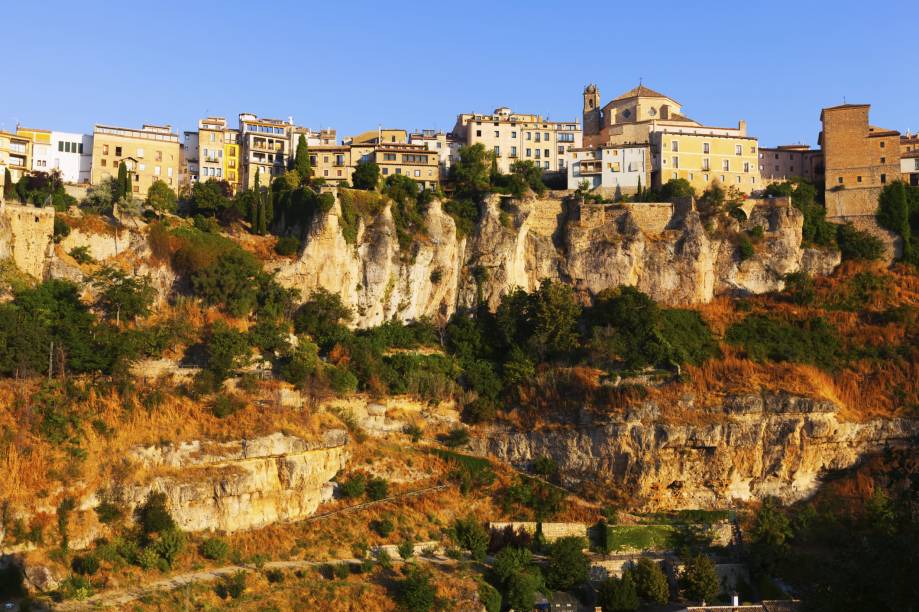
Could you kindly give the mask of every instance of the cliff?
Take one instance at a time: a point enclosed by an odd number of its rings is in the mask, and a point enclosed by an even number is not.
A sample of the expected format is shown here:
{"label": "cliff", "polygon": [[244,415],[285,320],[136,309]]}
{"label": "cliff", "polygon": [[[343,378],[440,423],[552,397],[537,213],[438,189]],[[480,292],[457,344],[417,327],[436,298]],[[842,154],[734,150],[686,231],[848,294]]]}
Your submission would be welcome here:
{"label": "cliff", "polygon": [[662,417],[664,409],[650,402],[616,420],[577,427],[528,431],[494,429],[471,443],[473,450],[524,467],[539,456],[549,456],[558,464],[563,481],[570,486],[602,487],[606,494],[623,497],[639,508],[662,509],[724,507],[736,500],[746,501],[775,495],[787,503],[813,495],[825,473],[854,466],[864,456],[889,448],[909,447],[919,435],[919,421],[907,419],[878,419],[861,422],[843,421],[832,402],[791,396],[764,394],[725,398],[721,405],[702,413],[699,424],[673,423]]}
{"label": "cliff", "polygon": [[[408,253],[401,251],[389,205],[373,219],[360,219],[356,244],[346,242],[339,227],[340,204],[313,220],[298,260],[278,266],[280,283],[300,290],[304,297],[320,287],[339,294],[355,314],[354,323],[359,327],[376,325],[392,318],[407,320],[428,317],[444,321],[458,308],[474,307],[481,299],[495,309],[502,295],[517,286],[531,291],[543,278],[568,282],[587,296],[622,284],[634,285],[660,302],[677,305],[707,302],[721,294],[753,294],[782,289],[784,274],[801,270],[820,275],[831,272],[839,262],[839,253],[801,248],[803,215],[785,202],[764,201],[747,206],[750,215],[743,223],[730,218],[708,229],[694,210],[678,214],[671,205],[600,205],[569,203],[554,195],[543,199],[532,197],[517,201],[491,196],[484,201],[480,220],[471,236],[458,235],[455,222],[436,200],[426,211],[427,235],[414,240]],[[737,233],[758,226],[764,231],[752,257],[741,261],[736,244]]]}
{"label": "cliff", "polygon": [[51,253],[54,219],[54,210],[50,208],[41,208],[8,204],[0,204],[0,259],[12,259],[18,268],[36,278],[43,278]]}

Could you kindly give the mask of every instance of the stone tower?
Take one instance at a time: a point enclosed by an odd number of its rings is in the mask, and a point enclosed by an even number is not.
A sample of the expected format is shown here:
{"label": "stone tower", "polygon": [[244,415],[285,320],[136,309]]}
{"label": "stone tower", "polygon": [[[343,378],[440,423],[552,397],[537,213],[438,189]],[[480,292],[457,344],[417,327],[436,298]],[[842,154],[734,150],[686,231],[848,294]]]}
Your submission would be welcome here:
{"label": "stone tower", "polygon": [[601,124],[600,93],[596,85],[592,83],[584,88],[583,97],[583,133],[585,136],[598,134],[600,130]]}

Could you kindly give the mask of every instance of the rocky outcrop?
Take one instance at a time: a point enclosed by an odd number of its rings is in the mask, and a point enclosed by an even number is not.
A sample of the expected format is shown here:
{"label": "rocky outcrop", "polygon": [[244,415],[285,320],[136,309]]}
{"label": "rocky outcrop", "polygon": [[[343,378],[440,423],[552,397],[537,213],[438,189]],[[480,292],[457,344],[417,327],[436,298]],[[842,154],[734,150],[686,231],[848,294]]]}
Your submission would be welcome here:
{"label": "rocky outcrop", "polygon": [[912,445],[919,435],[919,421],[901,418],[851,422],[842,420],[832,402],[789,396],[764,394],[728,398],[713,412],[700,415],[704,422],[697,424],[676,424],[661,417],[662,407],[649,403],[617,420],[587,426],[534,431],[495,430],[472,442],[472,450],[524,467],[540,455],[553,458],[568,486],[602,483],[612,496],[618,494],[645,509],[724,507],[734,500],[751,500],[775,495],[787,503],[810,496],[819,485],[821,477],[829,471],[850,468],[868,453]]}
{"label": "rocky outcrop", "polygon": [[[339,295],[355,314],[354,325],[371,326],[393,318],[408,320],[428,317],[443,321],[458,308],[471,308],[482,302],[495,309],[503,295],[517,286],[531,291],[543,278],[567,282],[587,296],[624,284],[636,286],[660,302],[677,305],[709,302],[715,295],[760,293],[782,289],[786,273],[802,270],[814,273],[828,273],[839,263],[838,253],[801,248],[803,214],[785,202],[763,201],[746,205],[747,220],[723,219],[717,227],[706,227],[695,211],[674,213],[672,206],[656,204],[648,215],[639,205],[571,204],[556,196],[512,200],[495,195],[484,200],[478,224],[470,237],[459,237],[453,220],[435,200],[426,213],[427,235],[413,242],[408,253],[401,250],[390,208],[386,206],[376,218],[360,222],[354,246],[344,239],[339,225],[340,205],[314,219],[299,259],[277,269],[281,284],[299,289],[304,297],[321,287]],[[764,230],[752,257],[741,260],[736,235],[758,226]]]}
{"label": "rocky outcrop", "polygon": [[280,433],[258,438],[224,443],[190,442],[174,446],[157,446],[137,448],[128,457],[135,467],[151,475],[140,483],[127,485],[121,491],[122,502],[133,510],[143,503],[151,492],[165,493],[170,511],[181,529],[191,531],[234,531],[259,527],[278,522],[299,520],[313,514],[323,497],[323,488],[346,463],[349,456],[347,432],[333,429],[315,442]]}
{"label": "rocky outcrop", "polygon": [[54,208],[42,208],[9,204],[0,204],[0,259],[11,259],[20,270],[36,278],[43,278],[51,253],[54,219]]}

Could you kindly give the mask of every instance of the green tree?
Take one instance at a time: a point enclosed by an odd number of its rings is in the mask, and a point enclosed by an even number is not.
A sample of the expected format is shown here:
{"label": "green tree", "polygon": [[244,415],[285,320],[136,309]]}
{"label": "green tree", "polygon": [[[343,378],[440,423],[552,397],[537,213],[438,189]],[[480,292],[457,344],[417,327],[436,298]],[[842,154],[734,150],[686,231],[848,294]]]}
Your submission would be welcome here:
{"label": "green tree", "polygon": [[7,200],[12,198],[13,196],[15,186],[12,180],[12,176],[8,167],[4,167],[3,199]]}
{"label": "green tree", "polygon": [[505,593],[505,601],[508,607],[515,610],[531,610],[535,607],[536,598],[540,590],[544,588],[544,584],[541,576],[538,571],[534,570],[528,571],[519,571],[512,574],[508,581]]}
{"label": "green tree", "polygon": [[138,508],[137,517],[143,532],[148,535],[154,533],[163,533],[167,531],[176,529],[176,524],[166,505],[167,499],[165,494],[161,492],[151,492],[147,497],[144,503]]}
{"label": "green tree", "polygon": [[528,549],[511,546],[506,546],[499,551],[495,556],[492,566],[492,572],[498,584],[506,588],[511,578],[515,573],[523,571],[529,571],[533,566],[533,558],[531,553]]}
{"label": "green tree", "polygon": [[118,202],[127,197],[130,192],[131,187],[128,176],[126,163],[122,161],[119,165],[118,170],[117,178],[113,186],[112,195],[113,201]]}
{"label": "green tree", "polygon": [[432,582],[430,573],[414,564],[410,564],[406,569],[405,577],[397,583],[396,594],[396,599],[401,607],[409,612],[427,612],[433,608],[436,600],[436,588]]}
{"label": "green tree", "polygon": [[456,195],[460,198],[468,198],[475,201],[490,190],[490,170],[492,158],[490,154],[480,142],[474,145],[461,147],[459,151],[459,158],[451,167],[450,172]]}
{"label": "green tree", "polygon": [[217,321],[212,326],[209,332],[207,342],[207,367],[215,376],[220,381],[226,378],[232,370],[243,365],[250,352],[250,348],[245,334],[231,328],[222,321]]}
{"label": "green tree", "polygon": [[578,347],[577,321],[582,309],[575,299],[573,289],[564,283],[552,282],[546,278],[537,290],[529,294],[519,288],[503,297],[496,314],[497,325],[508,345],[515,345],[525,348],[540,360],[564,354]]}
{"label": "green tree", "polygon": [[130,321],[148,315],[157,291],[151,284],[149,276],[138,277],[126,274],[117,268],[105,267],[95,274],[93,284],[99,292],[98,304],[109,317],[114,317],[117,323],[123,318]]}
{"label": "green tree", "polygon": [[686,198],[692,198],[696,197],[696,192],[687,179],[671,179],[661,186],[660,196],[663,201],[670,202],[674,202],[679,199]]}
{"label": "green tree", "polygon": [[294,325],[297,333],[306,333],[310,335],[322,351],[329,351],[336,343],[341,342],[349,336],[349,330],[343,325],[352,319],[351,311],[343,303],[339,295],[331,293],[321,288],[312,293],[309,298],[297,311],[294,316]]}
{"label": "green tree", "polygon": [[465,518],[459,518],[455,519],[453,527],[453,538],[460,546],[469,550],[473,559],[480,560],[484,559],[489,541],[488,534],[482,524],[471,515]]}
{"label": "green tree", "polygon": [[352,184],[355,189],[372,190],[376,188],[379,182],[380,171],[379,167],[375,162],[366,160],[361,160],[356,165],[352,175]]}
{"label": "green tree", "polygon": [[914,246],[910,221],[911,212],[907,185],[901,181],[895,181],[884,187],[879,197],[879,203],[876,216],[879,225],[898,234],[902,240],[903,258],[908,260],[912,258],[912,252]]}
{"label": "green tree", "polygon": [[878,260],[883,257],[884,249],[883,242],[877,237],[867,231],[859,230],[850,223],[836,226],[836,238],[843,260],[860,260],[867,261]]}
{"label": "green tree", "polygon": [[206,266],[193,272],[190,279],[193,291],[205,304],[219,306],[226,312],[234,316],[242,316],[252,311],[258,303],[258,295],[263,275],[258,262],[252,255],[237,247],[219,255],[214,265]]}
{"label": "green tree", "polygon": [[177,199],[174,190],[162,180],[155,180],[148,191],[146,204],[155,210],[166,212],[175,212],[177,205]]}
{"label": "green tree", "polygon": [[205,216],[216,216],[229,206],[230,202],[229,197],[229,187],[226,182],[210,179],[204,182],[196,182],[192,188],[190,203],[193,214],[199,214]]}
{"label": "green tree", "polygon": [[637,593],[643,600],[659,604],[665,604],[669,599],[670,594],[668,581],[663,571],[658,563],[645,557],[639,559],[638,563],[627,572],[633,577]]}
{"label": "green tree", "polygon": [[704,601],[709,602],[714,600],[721,590],[720,582],[712,559],[705,554],[699,554],[687,560],[680,579],[680,584],[687,598],[694,601]]}
{"label": "green tree", "polygon": [[304,135],[300,134],[296,148],[294,168],[298,173],[301,180],[306,182],[312,175],[312,170],[310,162],[310,158],[306,139]]}
{"label": "green tree", "polygon": [[611,576],[601,583],[598,589],[598,602],[604,612],[630,612],[638,609],[640,603],[636,587],[630,571],[626,571],[621,578]]}
{"label": "green tree", "polygon": [[787,556],[788,548],[788,541],[792,535],[790,522],[781,509],[778,502],[775,498],[769,497],[764,500],[759,509],[749,534],[750,551],[754,566],[758,569],[772,573],[776,568],[778,563]]}
{"label": "green tree", "polygon": [[589,574],[589,560],[583,551],[587,546],[586,541],[582,538],[571,536],[560,538],[551,544],[549,551],[549,560],[546,569],[546,580],[549,587],[556,590],[566,591],[587,582]]}

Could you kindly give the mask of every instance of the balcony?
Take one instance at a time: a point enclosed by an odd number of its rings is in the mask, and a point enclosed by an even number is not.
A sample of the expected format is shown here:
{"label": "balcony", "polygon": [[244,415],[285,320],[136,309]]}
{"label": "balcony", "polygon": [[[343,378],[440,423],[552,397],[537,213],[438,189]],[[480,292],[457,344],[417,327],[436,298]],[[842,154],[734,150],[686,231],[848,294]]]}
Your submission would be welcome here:
{"label": "balcony", "polygon": [[583,176],[584,175],[591,175],[600,174],[602,171],[602,163],[598,161],[582,161],[579,165],[579,174]]}

